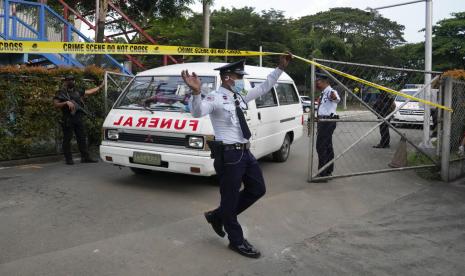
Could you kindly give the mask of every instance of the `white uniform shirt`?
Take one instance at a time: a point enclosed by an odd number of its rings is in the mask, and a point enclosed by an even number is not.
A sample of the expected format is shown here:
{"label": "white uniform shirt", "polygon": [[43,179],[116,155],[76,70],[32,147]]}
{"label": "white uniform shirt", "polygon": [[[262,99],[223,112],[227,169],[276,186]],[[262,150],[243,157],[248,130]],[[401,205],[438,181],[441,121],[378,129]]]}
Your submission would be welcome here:
{"label": "white uniform shirt", "polygon": [[[320,101],[318,108],[318,115],[321,116],[330,116],[332,112],[332,114],[336,115],[337,104],[338,104],[340,100],[340,95],[339,97],[338,92],[328,85],[322,92],[321,94]],[[334,100],[331,99],[331,91],[332,93],[333,91],[337,98]]]}
{"label": "white uniform shirt", "polygon": [[[192,95],[190,102],[190,106],[191,114],[196,118],[205,116],[209,114],[215,134],[215,140],[221,141],[225,144],[244,143],[249,142],[244,137],[236,114],[235,107],[234,93],[224,87],[220,87],[218,90],[209,94],[203,99],[202,99],[201,95]],[[265,82],[247,91],[247,93],[241,94],[245,102],[247,103],[265,94],[273,88],[283,71],[277,68],[269,74]],[[241,107],[244,109],[246,105],[242,102],[241,97],[237,97],[241,102]]]}

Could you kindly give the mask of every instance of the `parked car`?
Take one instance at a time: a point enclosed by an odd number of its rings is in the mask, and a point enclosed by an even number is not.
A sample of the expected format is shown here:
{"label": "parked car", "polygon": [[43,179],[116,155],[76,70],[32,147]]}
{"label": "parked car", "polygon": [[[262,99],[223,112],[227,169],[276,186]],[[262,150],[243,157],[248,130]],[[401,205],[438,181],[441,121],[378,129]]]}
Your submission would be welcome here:
{"label": "parked car", "polygon": [[[305,113],[309,113],[310,112],[312,107],[310,106],[312,105],[311,103],[312,101],[310,97],[308,96],[300,96],[301,104],[302,104],[303,110]],[[315,105],[315,109],[316,111],[318,107],[318,103],[316,99],[314,103]]]}
{"label": "parked car", "polygon": [[[398,111],[394,115],[392,121],[393,125],[417,125],[422,126],[424,121],[424,104],[421,104],[415,100],[411,100]],[[411,88],[402,89],[400,92],[407,94],[412,96],[418,92],[418,90],[422,88],[422,85],[417,85],[417,87]],[[398,95],[395,98],[395,103],[397,107],[398,107],[406,101],[406,98]],[[438,89],[431,89],[432,99],[435,103],[437,98]],[[423,92],[415,96],[419,98],[424,97]],[[433,125],[432,117],[430,117],[430,125]]]}

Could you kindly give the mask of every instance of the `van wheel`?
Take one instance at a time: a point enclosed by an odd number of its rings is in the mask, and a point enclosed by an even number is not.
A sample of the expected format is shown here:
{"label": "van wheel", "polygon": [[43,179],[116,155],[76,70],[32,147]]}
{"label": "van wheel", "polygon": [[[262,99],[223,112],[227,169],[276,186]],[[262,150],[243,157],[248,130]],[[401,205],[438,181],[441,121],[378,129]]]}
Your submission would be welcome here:
{"label": "van wheel", "polygon": [[291,141],[289,134],[286,134],[282,145],[280,149],[272,154],[273,158],[274,161],[279,162],[285,162],[288,158],[290,153],[290,149]]}
{"label": "van wheel", "polygon": [[151,170],[139,168],[130,167],[130,169],[134,174],[139,175],[148,175],[151,171]]}

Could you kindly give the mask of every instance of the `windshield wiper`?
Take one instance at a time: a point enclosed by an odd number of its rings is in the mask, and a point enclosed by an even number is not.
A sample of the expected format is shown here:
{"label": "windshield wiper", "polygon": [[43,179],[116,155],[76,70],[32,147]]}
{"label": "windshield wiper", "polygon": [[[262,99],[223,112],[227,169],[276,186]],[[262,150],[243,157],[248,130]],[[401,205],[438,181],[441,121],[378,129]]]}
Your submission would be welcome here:
{"label": "windshield wiper", "polygon": [[154,110],[165,111],[169,111],[180,110],[184,112],[185,112],[185,109],[183,107],[179,106],[158,106],[154,108]]}
{"label": "windshield wiper", "polygon": [[150,112],[152,114],[154,114],[153,110],[144,104],[142,104],[142,107],[146,110]]}

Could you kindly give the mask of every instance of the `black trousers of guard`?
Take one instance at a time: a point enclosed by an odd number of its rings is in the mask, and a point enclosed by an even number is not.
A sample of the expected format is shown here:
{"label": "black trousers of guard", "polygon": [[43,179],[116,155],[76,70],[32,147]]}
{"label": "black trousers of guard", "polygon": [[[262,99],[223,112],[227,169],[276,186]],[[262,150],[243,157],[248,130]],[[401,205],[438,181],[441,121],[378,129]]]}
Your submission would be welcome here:
{"label": "black trousers of guard", "polygon": [[386,123],[382,123],[379,127],[379,128],[381,139],[379,143],[379,145],[385,147],[390,145],[390,138],[389,125]]}
{"label": "black trousers of guard", "polygon": [[89,155],[87,147],[86,138],[86,134],[84,125],[83,120],[83,114],[77,113],[76,115],[68,117],[63,117],[62,125],[63,135],[63,140],[62,147],[64,156],[66,160],[72,160],[71,143],[72,138],[74,133],[76,137],[78,148],[81,154],[81,158],[85,159],[89,158]]}
{"label": "black trousers of guard", "polygon": [[[336,127],[336,122],[319,122],[317,125],[317,136],[316,147],[319,159],[318,170],[331,161],[334,157],[333,143],[332,140],[333,134]],[[328,176],[333,172],[334,168],[334,162],[321,172],[320,171],[319,176]]]}
{"label": "black trousers of guard", "polygon": [[[239,245],[243,243],[244,238],[242,229],[236,217],[249,207],[265,194],[266,190],[263,175],[256,159],[249,150],[226,150],[223,154],[223,161],[219,158],[215,159],[214,165],[220,184],[220,191],[221,197],[220,206],[213,212],[214,216],[221,219],[230,242],[235,245]],[[244,184],[244,188],[241,190],[242,183]]]}

